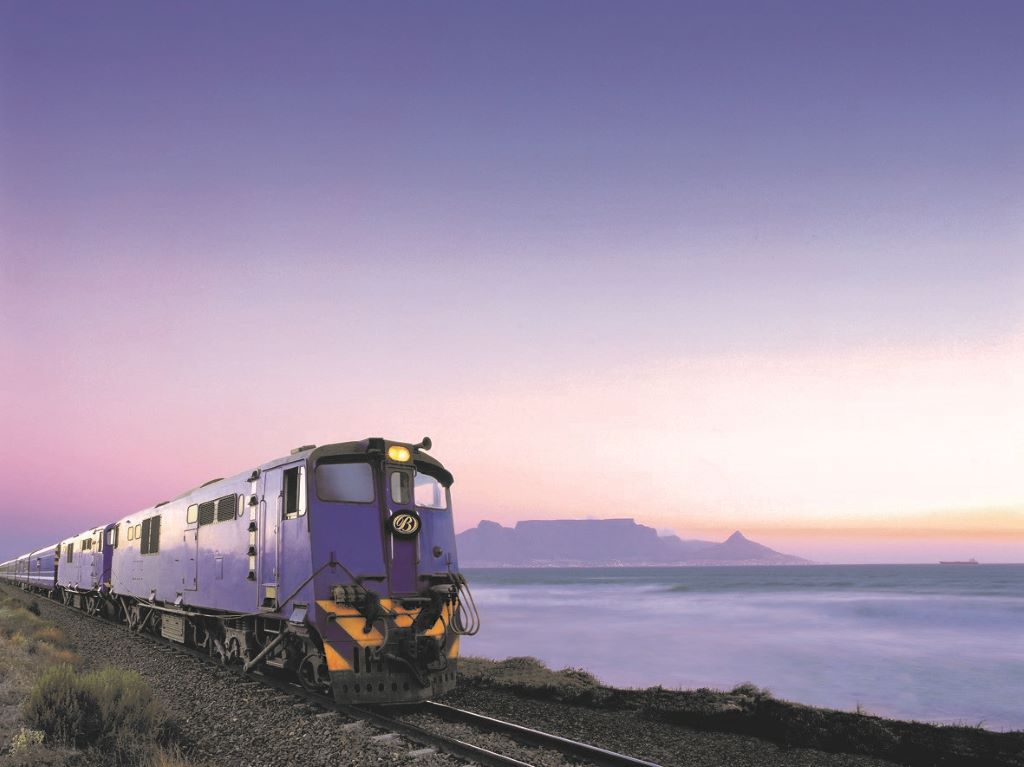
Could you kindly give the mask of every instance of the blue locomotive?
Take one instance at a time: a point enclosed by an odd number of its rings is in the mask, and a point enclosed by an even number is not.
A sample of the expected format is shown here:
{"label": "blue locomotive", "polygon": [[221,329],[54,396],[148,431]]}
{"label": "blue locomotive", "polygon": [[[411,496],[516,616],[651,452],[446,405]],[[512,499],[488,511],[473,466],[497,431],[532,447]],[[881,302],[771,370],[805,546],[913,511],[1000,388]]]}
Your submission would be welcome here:
{"label": "blue locomotive", "polygon": [[372,439],[319,446],[305,446],[236,476],[214,480],[174,498],[0,565],[0,578],[59,599],[66,604],[205,651],[224,664],[244,664],[247,669],[274,667],[293,673],[305,687],[331,692],[339,703],[398,703],[425,700],[454,688],[460,635],[475,632],[480,624],[465,579],[459,572],[450,497],[452,474],[429,454],[430,439],[414,444]]}

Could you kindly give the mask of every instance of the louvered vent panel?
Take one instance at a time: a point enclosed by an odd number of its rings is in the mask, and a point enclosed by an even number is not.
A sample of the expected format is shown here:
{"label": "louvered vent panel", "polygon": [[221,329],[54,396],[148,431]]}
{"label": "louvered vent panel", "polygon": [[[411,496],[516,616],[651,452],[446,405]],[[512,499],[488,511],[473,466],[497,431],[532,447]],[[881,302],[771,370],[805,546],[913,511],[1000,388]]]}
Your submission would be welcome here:
{"label": "louvered vent panel", "polygon": [[236,512],[236,495],[228,495],[217,500],[217,509],[216,518],[218,522],[231,520],[235,518]]}
{"label": "louvered vent panel", "polygon": [[198,519],[199,525],[204,525],[212,523],[215,521],[215,501],[210,501],[199,505],[198,514]]}

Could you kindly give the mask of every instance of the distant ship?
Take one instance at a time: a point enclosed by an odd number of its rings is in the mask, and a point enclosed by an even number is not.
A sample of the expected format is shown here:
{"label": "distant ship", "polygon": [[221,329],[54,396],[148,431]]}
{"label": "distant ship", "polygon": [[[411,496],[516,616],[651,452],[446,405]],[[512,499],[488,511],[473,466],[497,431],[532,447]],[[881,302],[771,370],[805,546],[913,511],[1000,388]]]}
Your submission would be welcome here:
{"label": "distant ship", "polygon": [[973,558],[966,561],[940,561],[939,564],[944,565],[977,565],[979,564],[977,560]]}

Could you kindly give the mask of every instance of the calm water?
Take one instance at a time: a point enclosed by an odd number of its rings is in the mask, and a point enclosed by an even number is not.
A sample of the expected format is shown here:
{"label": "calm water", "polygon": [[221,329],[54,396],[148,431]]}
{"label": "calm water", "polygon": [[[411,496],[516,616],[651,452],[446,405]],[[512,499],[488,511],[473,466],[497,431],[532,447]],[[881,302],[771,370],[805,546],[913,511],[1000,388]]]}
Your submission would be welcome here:
{"label": "calm water", "polygon": [[499,658],[515,655],[536,655],[554,668],[579,665],[613,686],[728,687],[747,681],[770,689],[776,696],[810,704],[852,710],[859,704],[874,714],[928,721],[979,723],[990,729],[1024,729],[1024,565],[941,566],[937,565],[861,566],[532,569],[467,570],[484,625],[478,636],[464,639],[463,653]]}

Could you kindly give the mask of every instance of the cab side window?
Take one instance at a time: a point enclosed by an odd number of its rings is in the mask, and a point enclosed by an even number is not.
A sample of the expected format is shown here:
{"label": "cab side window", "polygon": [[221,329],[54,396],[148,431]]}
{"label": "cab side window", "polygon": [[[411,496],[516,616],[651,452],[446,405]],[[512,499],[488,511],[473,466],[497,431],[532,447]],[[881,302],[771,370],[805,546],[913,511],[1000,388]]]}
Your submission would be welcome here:
{"label": "cab side window", "polygon": [[282,511],[284,519],[293,519],[305,514],[306,510],[305,475],[304,467],[295,467],[285,471],[283,477],[283,485],[282,494],[283,500]]}

